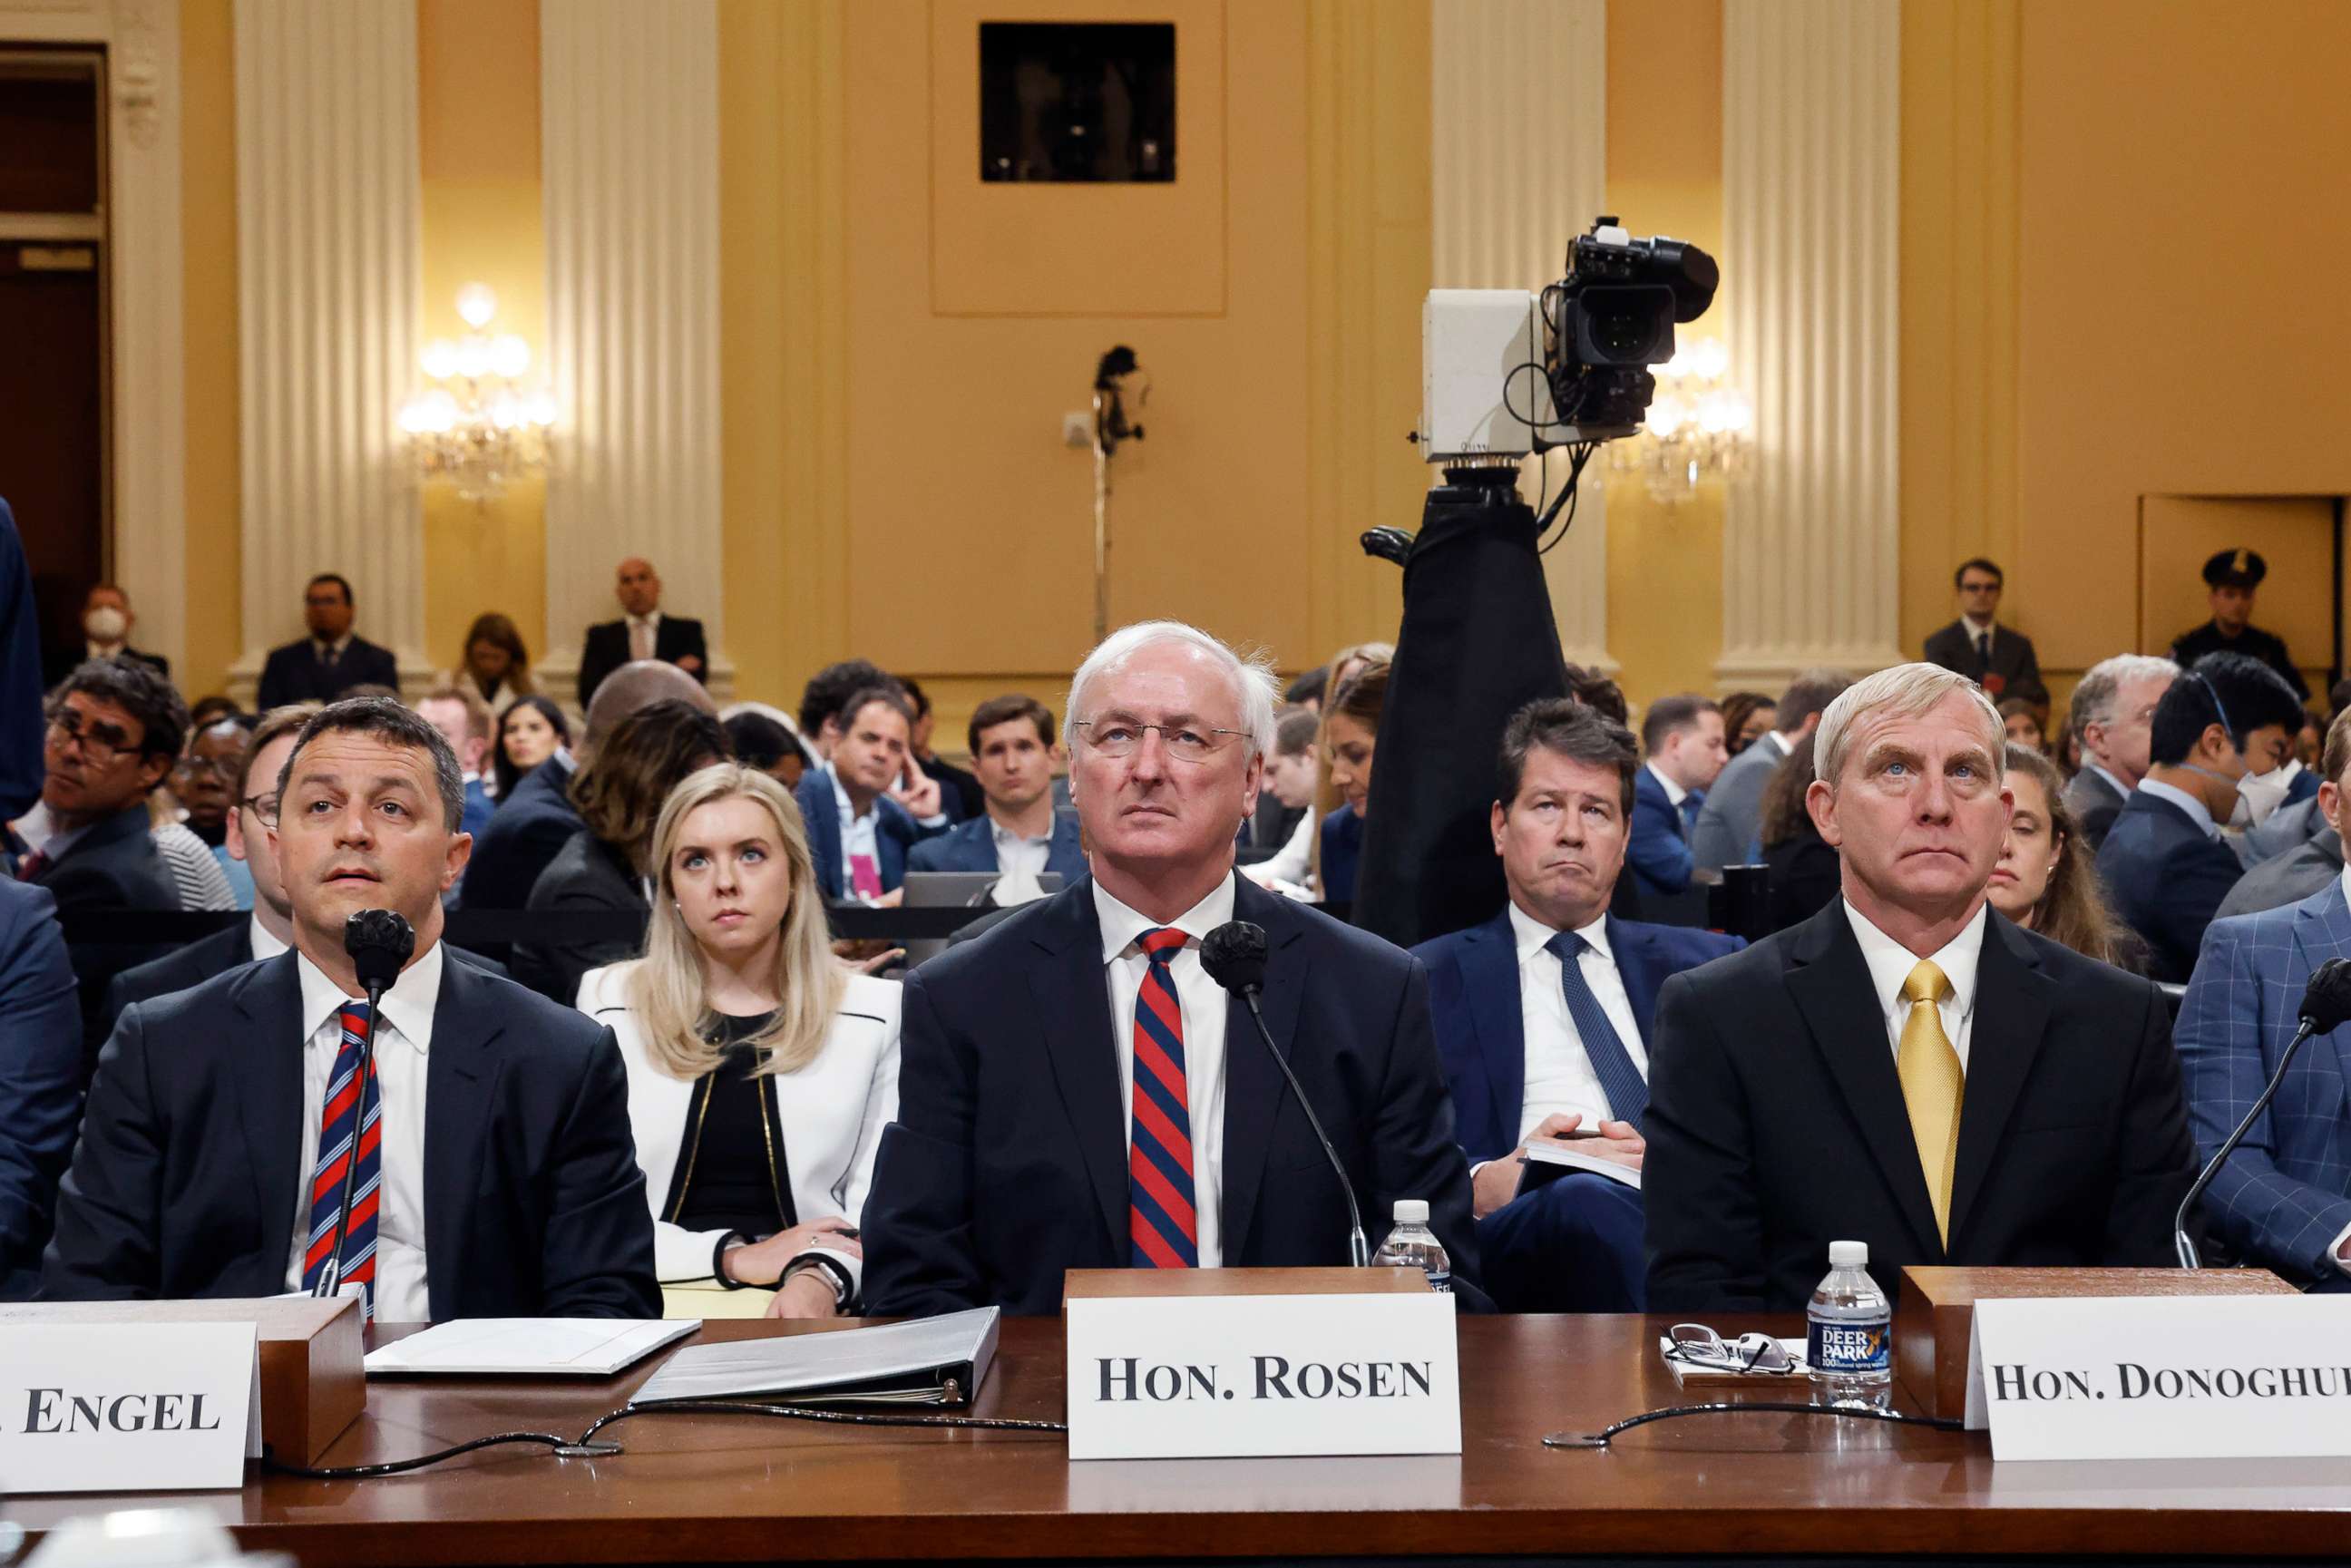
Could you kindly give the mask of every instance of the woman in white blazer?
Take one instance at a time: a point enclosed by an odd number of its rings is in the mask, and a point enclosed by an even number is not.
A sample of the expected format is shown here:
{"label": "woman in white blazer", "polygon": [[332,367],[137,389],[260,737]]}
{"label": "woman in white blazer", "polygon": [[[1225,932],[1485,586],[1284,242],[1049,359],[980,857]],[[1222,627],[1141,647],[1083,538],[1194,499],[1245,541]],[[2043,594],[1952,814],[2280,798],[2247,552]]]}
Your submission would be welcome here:
{"label": "woman in white blazer", "polygon": [[770,1316],[822,1318],[852,1308],[862,1281],[859,1225],[883,1129],[897,1113],[901,986],[848,971],[831,952],[821,895],[797,808],[774,779],[728,763],[693,773],[672,791],[656,824],[652,862],[657,883],[645,957],[590,971],[580,990],[578,1007],[614,1029],[627,1071],[633,1138],[655,1224],[657,1275],[664,1281],[778,1287]]}

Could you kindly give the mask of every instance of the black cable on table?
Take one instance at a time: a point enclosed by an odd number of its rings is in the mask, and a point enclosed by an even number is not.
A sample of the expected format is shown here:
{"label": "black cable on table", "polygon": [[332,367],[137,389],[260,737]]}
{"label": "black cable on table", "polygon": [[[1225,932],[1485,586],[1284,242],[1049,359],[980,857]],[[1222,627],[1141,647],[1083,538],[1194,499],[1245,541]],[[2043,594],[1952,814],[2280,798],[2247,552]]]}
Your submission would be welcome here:
{"label": "black cable on table", "polygon": [[265,1451],[261,1463],[265,1469],[275,1473],[311,1479],[364,1479],[394,1475],[428,1467],[474,1451],[502,1445],[536,1444],[559,1451],[571,1446],[567,1439],[551,1434],[536,1432],[514,1432],[482,1437],[430,1454],[400,1460],[355,1466],[314,1468],[289,1464]]}
{"label": "black cable on table", "polygon": [[1668,1407],[1649,1411],[1614,1423],[1592,1435],[1552,1433],[1541,1439],[1546,1448],[1605,1448],[1614,1437],[1633,1428],[1654,1422],[1705,1415],[1734,1413],[1777,1413],[1871,1420],[1893,1424],[1919,1426],[1944,1431],[1963,1431],[1965,1423],[1959,1419],[1907,1415],[1895,1411],[1861,1406],[1828,1406],[1790,1402],[1740,1401]]}

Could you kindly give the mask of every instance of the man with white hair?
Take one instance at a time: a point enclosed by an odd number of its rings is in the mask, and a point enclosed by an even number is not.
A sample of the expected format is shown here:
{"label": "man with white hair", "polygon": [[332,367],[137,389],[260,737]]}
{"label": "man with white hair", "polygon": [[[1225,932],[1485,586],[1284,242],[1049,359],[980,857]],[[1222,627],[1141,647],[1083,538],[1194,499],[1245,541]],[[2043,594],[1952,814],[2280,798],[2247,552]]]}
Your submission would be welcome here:
{"label": "man with white hair", "polygon": [[2001,851],[2013,800],[2002,779],[2003,724],[1987,695],[1969,678],[1928,664],[1903,664],[1861,680],[1829,706],[1817,733],[1817,776],[1805,799],[1813,823],[1840,857],[1842,896],[1811,919],[1742,952],[1669,979],[1661,990],[1652,1051],[1644,1177],[1650,1311],[1796,1310],[1825,1270],[1832,1240],[1865,1240],[1874,1278],[1896,1291],[1905,1265],[2163,1266],[2172,1261],[2171,1219],[2195,1173],[2165,1001],[2155,986],[2015,926],[1986,907],[1985,889]]}
{"label": "man with white hair", "polygon": [[1159,621],[1124,628],[1103,642],[1076,672],[1066,712],[1072,796],[1088,843],[1091,875],[923,966],[905,982],[900,1115],[884,1133],[863,1224],[868,1310],[879,1315],[923,1315],[990,1304],[1027,1314],[1058,1311],[1069,1268],[1343,1265],[1349,1260],[1348,1202],[1316,1136],[1250,1017],[1201,967],[1202,939],[1235,919],[1264,930],[1264,1020],[1328,1134],[1375,1243],[1399,1199],[1423,1200],[1465,1292],[1478,1279],[1469,1185],[1433,1038],[1426,971],[1411,956],[1234,875],[1235,836],[1254,808],[1273,738],[1275,690],[1270,670],[1190,626]]}
{"label": "man with white hair", "polygon": [[2126,800],[2147,772],[2154,707],[2180,674],[2179,667],[2168,658],[2127,653],[2094,664],[2075,688],[2068,721],[2082,734],[2083,766],[2064,792],[2064,803],[2073,813],[2092,854],[2097,851]]}

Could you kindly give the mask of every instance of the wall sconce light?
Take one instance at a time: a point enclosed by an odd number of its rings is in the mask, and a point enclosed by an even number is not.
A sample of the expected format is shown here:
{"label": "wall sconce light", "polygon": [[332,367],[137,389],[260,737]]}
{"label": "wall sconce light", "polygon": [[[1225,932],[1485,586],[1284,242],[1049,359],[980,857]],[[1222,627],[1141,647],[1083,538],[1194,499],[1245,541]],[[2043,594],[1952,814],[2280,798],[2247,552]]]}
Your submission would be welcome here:
{"label": "wall sconce light", "polygon": [[497,305],[491,288],[473,282],[459,291],[455,305],[470,331],[460,340],[436,339],[423,346],[419,365],[430,388],[405,404],[399,418],[419,477],[451,479],[461,497],[481,506],[501,496],[508,481],[545,471],[556,410],[546,391],[524,385],[533,358],[528,345],[519,335],[490,333]]}

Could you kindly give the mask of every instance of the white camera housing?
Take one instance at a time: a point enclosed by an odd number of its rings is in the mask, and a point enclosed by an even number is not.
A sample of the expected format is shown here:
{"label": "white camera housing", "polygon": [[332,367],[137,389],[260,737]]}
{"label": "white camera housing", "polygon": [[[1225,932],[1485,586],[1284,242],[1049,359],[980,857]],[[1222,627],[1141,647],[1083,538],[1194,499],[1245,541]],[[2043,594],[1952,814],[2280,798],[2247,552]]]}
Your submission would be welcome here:
{"label": "white camera housing", "polygon": [[1428,292],[1424,306],[1424,396],[1420,436],[1425,460],[1438,464],[1472,456],[1524,457],[1557,442],[1537,439],[1537,428],[1554,429],[1555,411],[1543,365],[1543,339],[1536,296],[1521,289],[1438,289]]}

